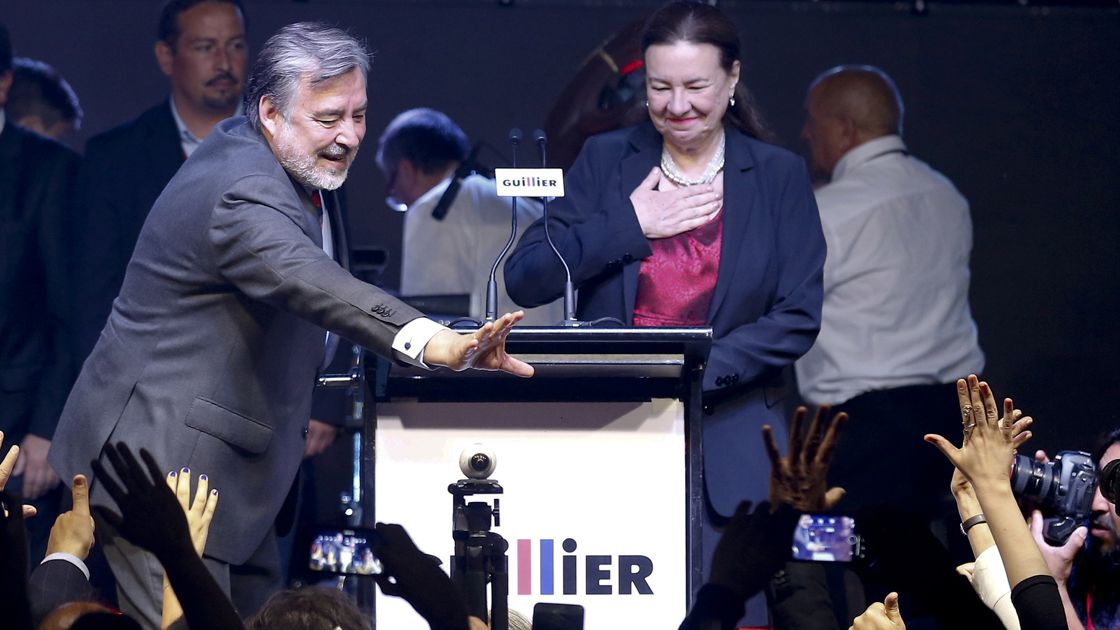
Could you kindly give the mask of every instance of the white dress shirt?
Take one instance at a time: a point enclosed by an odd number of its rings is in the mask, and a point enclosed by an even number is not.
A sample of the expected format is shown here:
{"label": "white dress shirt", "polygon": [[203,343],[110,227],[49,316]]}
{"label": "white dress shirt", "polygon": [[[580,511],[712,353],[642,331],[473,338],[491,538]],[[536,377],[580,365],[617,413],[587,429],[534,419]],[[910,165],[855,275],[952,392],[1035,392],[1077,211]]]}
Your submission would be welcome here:
{"label": "white dress shirt", "polygon": [[[180,143],[185,157],[189,158],[193,153],[203,142],[204,138],[199,138],[189,130],[179,113],[175,105],[174,98],[170,97],[170,109],[178,130]],[[234,112],[230,117],[243,115],[243,106],[239,101]]]}
{"label": "white dress shirt", "polygon": [[864,143],[846,153],[834,168],[831,182],[815,191],[828,251],[824,271],[824,296],[821,331],[814,346],[795,365],[802,397],[814,404],[839,404],[868,391],[912,385],[946,383],[970,373],[979,373],[985,365],[968,302],[972,229],[967,201],[944,176],[907,154],[901,137],[890,135]]}

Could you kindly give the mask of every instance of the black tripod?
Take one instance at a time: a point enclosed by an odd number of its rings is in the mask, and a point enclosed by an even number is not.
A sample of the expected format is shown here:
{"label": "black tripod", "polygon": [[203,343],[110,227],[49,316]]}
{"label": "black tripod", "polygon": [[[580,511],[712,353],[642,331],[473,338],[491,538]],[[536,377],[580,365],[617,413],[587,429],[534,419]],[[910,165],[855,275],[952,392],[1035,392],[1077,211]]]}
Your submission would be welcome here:
{"label": "black tripod", "polygon": [[[484,479],[461,479],[447,488],[453,496],[453,526],[454,554],[451,565],[451,576],[466,598],[469,615],[485,620],[490,619],[491,630],[508,630],[508,542],[500,535],[491,530],[491,523],[500,527],[499,499],[495,498],[493,507],[482,501],[467,503],[465,497],[477,494],[500,494],[504,491],[497,481]],[[491,608],[488,615],[487,598],[487,584],[490,585]]]}

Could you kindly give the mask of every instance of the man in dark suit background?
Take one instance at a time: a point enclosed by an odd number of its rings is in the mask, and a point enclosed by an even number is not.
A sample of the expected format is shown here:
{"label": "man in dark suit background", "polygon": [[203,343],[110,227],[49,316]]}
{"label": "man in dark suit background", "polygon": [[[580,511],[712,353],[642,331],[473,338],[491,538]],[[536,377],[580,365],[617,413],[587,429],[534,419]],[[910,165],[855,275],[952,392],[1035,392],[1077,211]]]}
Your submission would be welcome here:
{"label": "man in dark suit background", "polygon": [[[469,335],[456,334],[374,287],[358,281],[334,261],[330,252],[336,225],[316,201],[321,190],[341,187],[365,131],[367,52],[359,42],[336,28],[304,23],[284,27],[264,45],[249,81],[245,114],[221,123],[161,193],[144,225],[110,316],[67,401],[50,453],[50,462],[65,479],[90,469],[90,460],[102,459],[105,443],[121,441],[148,449],[163,466],[205,472],[224,503],[212,522],[204,559],[245,616],[253,613],[276,585],[278,563],[274,525],[306,447],[312,387],[327,348],[324,327],[387,356],[419,365],[495,369],[529,377],[533,368],[505,354],[504,337],[522,313],[507,315]],[[150,627],[159,624],[162,570],[156,558],[109,532],[98,531],[117,580],[120,607]],[[112,503],[100,484],[92,485],[93,504]]]}
{"label": "man in dark suit background", "polygon": [[154,53],[161,70],[169,79],[170,97],[128,122],[88,140],[71,230],[75,249],[72,270],[75,292],[75,354],[78,362],[84,360],[96,342],[118,292],[139,232],[156,198],[184,161],[221,120],[231,117],[239,111],[248,56],[242,0],[168,0],[161,11]]}
{"label": "man in dark suit background", "polygon": [[63,145],[25,129],[8,120],[4,110],[13,78],[11,45],[7,29],[0,25],[0,428],[9,444],[20,444],[21,452],[10,488],[40,506],[45,527],[31,528],[32,554],[41,554],[46,545],[47,530],[57,511],[59,494],[48,494],[60,481],[46,462],[47,449],[73,376],[66,340],[65,324],[69,301],[69,286],[65,267],[65,212],[77,171],[79,156]]}

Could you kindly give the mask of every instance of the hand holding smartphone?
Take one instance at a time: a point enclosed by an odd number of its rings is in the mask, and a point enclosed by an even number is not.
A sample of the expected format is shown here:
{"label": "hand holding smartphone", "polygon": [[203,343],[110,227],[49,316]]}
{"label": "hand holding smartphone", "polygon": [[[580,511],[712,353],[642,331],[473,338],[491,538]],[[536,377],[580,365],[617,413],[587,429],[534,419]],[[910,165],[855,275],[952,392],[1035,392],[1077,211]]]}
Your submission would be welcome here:
{"label": "hand holding smartphone", "polygon": [[315,572],[344,575],[379,575],[382,571],[382,565],[371,550],[378,536],[375,530],[366,528],[346,528],[344,529],[319,529],[312,538],[308,555],[308,566],[311,571]]}
{"label": "hand holding smartphone", "polygon": [[803,561],[828,562],[851,562],[865,557],[866,553],[865,542],[857,531],[855,519],[849,516],[822,514],[802,514],[794,530],[792,552],[792,559]]}

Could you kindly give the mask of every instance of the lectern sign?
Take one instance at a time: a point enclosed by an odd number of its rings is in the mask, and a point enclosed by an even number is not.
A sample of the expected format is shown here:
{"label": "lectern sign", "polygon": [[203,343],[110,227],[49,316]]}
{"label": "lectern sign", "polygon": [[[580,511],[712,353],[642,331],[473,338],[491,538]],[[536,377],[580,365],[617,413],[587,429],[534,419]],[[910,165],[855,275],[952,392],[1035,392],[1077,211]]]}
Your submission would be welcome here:
{"label": "lectern sign", "polygon": [[[674,399],[656,399],[646,402],[499,402],[470,404],[400,400],[378,405],[376,448],[376,519],[404,524],[421,550],[443,558],[446,571],[452,555],[452,499],[446,487],[463,476],[459,469],[460,452],[480,442],[498,457],[492,478],[500,481],[500,525],[492,529],[508,541],[509,608],[530,616],[536,602],[583,604],[588,628],[675,628],[686,612],[685,479],[684,404]],[[378,627],[398,630],[425,629],[425,623],[400,599],[378,597]]]}
{"label": "lectern sign", "polygon": [[564,182],[562,169],[556,168],[498,168],[494,170],[497,195],[503,197],[564,197]]}

